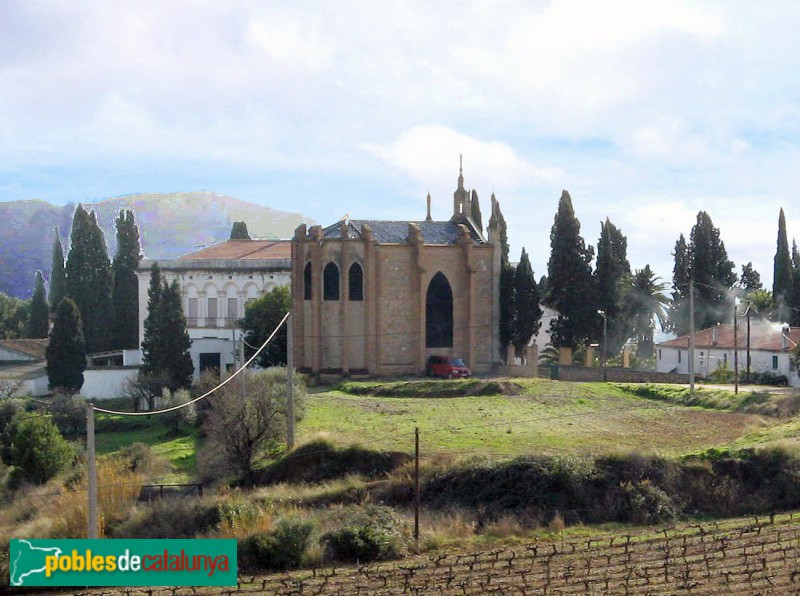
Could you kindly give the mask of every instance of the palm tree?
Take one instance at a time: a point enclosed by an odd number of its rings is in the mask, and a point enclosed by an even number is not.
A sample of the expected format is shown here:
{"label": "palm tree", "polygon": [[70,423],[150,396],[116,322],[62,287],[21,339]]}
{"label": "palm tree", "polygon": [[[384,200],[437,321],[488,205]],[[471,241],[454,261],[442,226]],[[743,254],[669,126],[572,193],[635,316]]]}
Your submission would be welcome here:
{"label": "palm tree", "polygon": [[644,269],[636,270],[632,278],[632,284],[627,296],[626,310],[633,327],[633,332],[637,342],[636,358],[652,358],[654,353],[654,343],[655,319],[658,319],[660,325],[663,330],[667,320],[667,306],[670,300],[664,293],[667,285],[646,265]]}

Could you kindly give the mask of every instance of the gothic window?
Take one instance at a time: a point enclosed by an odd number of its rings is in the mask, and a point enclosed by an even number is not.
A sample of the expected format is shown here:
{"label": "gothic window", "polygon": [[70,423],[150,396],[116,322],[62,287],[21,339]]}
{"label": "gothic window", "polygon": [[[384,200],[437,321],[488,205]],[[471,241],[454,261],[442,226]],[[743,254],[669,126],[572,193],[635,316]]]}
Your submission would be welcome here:
{"label": "gothic window", "polygon": [[363,270],[359,263],[353,263],[349,270],[349,301],[363,301]]}
{"label": "gothic window", "polygon": [[312,267],[311,262],[308,262],[305,267],[304,272],[304,300],[312,300]]}
{"label": "gothic window", "polygon": [[340,277],[338,268],[332,261],[325,266],[323,273],[323,299],[332,301],[339,300]]}
{"label": "gothic window", "polygon": [[426,347],[432,348],[453,347],[453,297],[450,285],[446,278],[441,272],[437,272],[429,284],[426,296]]}

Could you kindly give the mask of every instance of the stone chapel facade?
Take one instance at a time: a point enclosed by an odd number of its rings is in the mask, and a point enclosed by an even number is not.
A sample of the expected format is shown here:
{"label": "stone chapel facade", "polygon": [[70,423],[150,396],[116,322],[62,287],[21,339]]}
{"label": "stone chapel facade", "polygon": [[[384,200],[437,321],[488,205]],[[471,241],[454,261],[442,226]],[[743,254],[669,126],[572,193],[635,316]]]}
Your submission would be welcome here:
{"label": "stone chapel facade", "polygon": [[478,199],[463,187],[463,174],[460,170],[452,215],[449,221],[431,221],[429,194],[427,218],[423,221],[343,220],[328,227],[299,225],[292,240],[293,350],[295,367],[306,373],[342,375],[365,374],[377,376],[423,374],[429,355],[445,355],[463,358],[475,373],[489,373],[499,362],[499,290],[501,251],[494,195],[487,241],[470,217],[472,201]]}

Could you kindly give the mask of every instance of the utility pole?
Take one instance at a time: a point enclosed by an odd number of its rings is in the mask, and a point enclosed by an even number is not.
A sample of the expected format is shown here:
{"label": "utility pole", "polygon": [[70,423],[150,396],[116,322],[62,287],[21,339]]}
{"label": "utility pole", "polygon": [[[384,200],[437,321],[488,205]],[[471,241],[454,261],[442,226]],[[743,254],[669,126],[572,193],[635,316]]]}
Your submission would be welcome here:
{"label": "utility pole", "polygon": [[294,392],[293,378],[294,370],[293,345],[293,318],[290,311],[287,321],[287,404],[286,408],[287,428],[287,450],[293,449],[295,440],[295,431],[294,406],[293,402]]}
{"label": "utility pole", "polygon": [[747,330],[746,353],[746,382],[750,383],[751,367],[750,344],[750,311],[753,304],[749,302],[746,310],[747,322]]}
{"label": "utility pole", "polygon": [[414,477],[415,489],[415,506],[414,533],[416,554],[420,553],[419,544],[419,537],[420,533],[419,529],[420,515],[420,494],[419,471],[419,428],[415,426],[415,473]]}
{"label": "utility pole", "polygon": [[739,372],[738,355],[738,336],[737,313],[737,305],[738,299],[734,298],[733,317],[734,343],[734,362],[735,384],[735,394],[738,394],[739,390],[739,380],[738,376]]}
{"label": "utility pole", "polygon": [[244,368],[245,358],[245,343],[244,336],[242,333],[238,345],[238,353],[239,367],[243,369],[239,374],[239,391],[240,399],[244,402],[246,395],[246,376],[247,372]]}
{"label": "utility pole", "polygon": [[94,407],[92,403],[88,403],[86,407],[87,421],[87,455],[88,477],[88,528],[87,537],[90,539],[98,539],[97,485],[96,460],[94,418]]}
{"label": "utility pole", "polygon": [[689,350],[689,368],[690,392],[694,396],[695,388],[694,353],[694,284],[692,278],[689,281],[689,342],[688,346]]}

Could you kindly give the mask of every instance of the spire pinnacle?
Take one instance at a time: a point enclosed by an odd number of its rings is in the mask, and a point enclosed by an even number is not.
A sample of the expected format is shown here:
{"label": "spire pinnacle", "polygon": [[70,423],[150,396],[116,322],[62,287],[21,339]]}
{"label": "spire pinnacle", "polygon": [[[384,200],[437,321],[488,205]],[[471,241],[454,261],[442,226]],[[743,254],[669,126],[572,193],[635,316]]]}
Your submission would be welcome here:
{"label": "spire pinnacle", "polygon": [[429,191],[428,190],[427,199],[427,212],[426,221],[432,221],[431,212],[431,196]]}

